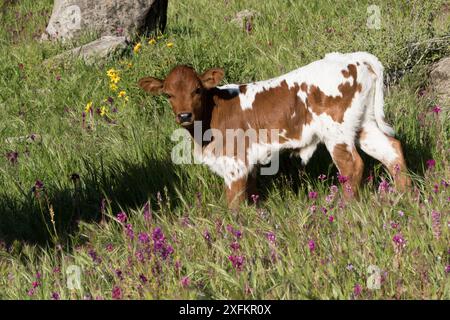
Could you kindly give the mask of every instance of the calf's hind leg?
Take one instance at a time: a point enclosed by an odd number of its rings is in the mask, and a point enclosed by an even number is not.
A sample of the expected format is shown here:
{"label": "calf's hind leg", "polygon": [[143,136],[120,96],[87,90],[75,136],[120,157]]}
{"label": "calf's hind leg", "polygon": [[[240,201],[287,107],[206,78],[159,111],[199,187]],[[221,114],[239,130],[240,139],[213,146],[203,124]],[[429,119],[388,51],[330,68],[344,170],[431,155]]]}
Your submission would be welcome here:
{"label": "calf's hind leg", "polygon": [[[346,185],[344,185],[344,198],[347,199],[354,197],[358,198],[358,193],[361,181],[364,168],[364,164],[354,145],[350,146],[341,142],[340,144],[327,145],[327,148],[330,153],[333,160],[338,169],[341,176],[345,177],[346,181]],[[348,184],[352,188],[348,190]]]}
{"label": "calf's hind leg", "polygon": [[378,127],[375,122],[374,123],[364,125],[359,135],[359,143],[362,150],[369,155],[378,160],[384,165],[392,176],[394,180],[397,190],[403,192],[407,190],[411,185],[411,181],[407,174],[407,169],[405,160],[403,154],[401,143],[395,138],[385,135]]}

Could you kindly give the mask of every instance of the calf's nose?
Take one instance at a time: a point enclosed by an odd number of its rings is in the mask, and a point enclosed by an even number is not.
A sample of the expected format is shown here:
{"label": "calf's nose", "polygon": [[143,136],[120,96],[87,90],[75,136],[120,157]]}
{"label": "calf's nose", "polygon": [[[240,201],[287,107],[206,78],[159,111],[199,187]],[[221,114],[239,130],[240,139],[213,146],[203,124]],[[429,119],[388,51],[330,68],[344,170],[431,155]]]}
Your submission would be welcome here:
{"label": "calf's nose", "polygon": [[178,116],[180,123],[191,122],[192,118],[192,113],[179,113]]}

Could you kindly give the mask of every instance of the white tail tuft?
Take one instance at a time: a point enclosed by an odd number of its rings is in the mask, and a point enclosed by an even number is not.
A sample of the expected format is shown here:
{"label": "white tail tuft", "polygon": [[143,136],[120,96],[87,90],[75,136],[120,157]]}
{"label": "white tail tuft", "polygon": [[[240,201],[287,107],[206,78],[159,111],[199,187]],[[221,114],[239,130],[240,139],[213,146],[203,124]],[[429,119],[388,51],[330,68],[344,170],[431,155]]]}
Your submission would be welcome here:
{"label": "white tail tuft", "polygon": [[390,136],[394,136],[395,133],[393,128],[389,124],[385,122],[384,107],[383,79],[383,73],[384,69],[380,61],[376,57],[371,54],[366,53],[364,57],[374,70],[376,74],[377,79],[376,80],[374,96],[373,103],[373,110],[375,119],[377,124],[381,131]]}

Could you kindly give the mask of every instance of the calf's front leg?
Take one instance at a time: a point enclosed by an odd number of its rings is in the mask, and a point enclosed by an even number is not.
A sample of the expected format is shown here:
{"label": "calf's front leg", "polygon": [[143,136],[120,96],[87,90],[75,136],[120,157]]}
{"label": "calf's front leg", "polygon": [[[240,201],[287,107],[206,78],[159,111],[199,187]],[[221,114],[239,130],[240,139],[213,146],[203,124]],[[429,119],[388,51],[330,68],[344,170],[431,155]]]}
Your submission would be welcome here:
{"label": "calf's front leg", "polygon": [[225,185],[227,200],[228,207],[231,209],[235,209],[239,207],[240,204],[244,202],[247,198],[248,177],[246,176],[233,181],[232,181],[230,185]]}

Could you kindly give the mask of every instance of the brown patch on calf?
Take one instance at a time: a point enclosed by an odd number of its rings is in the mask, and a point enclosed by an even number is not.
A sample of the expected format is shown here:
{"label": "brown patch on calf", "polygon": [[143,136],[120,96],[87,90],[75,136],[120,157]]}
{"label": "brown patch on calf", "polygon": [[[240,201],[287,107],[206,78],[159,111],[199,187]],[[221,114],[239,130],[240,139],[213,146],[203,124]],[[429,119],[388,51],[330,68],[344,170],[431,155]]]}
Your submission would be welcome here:
{"label": "brown patch on calf", "polygon": [[362,86],[357,81],[357,70],[355,64],[350,64],[347,66],[348,70],[341,70],[342,73],[345,78],[353,78],[353,83],[347,81],[338,85],[338,89],[341,93],[341,96],[329,96],[323,93],[320,88],[314,85],[310,85],[307,100],[308,107],[310,107],[313,112],[319,115],[326,112],[336,122],[342,123],[345,111],[349,108],[356,93],[362,91]]}
{"label": "brown patch on calf", "polygon": [[386,135],[397,154],[397,159],[392,163],[386,163],[385,165],[390,173],[394,179],[396,187],[399,191],[405,192],[411,185],[411,181],[407,174],[407,168],[405,159],[403,153],[402,147],[400,141],[392,137]]}
{"label": "brown patch on calf", "polygon": [[243,94],[245,94],[247,90],[247,85],[240,85],[239,88],[239,92]]}
{"label": "brown patch on calf", "polygon": [[349,152],[349,146],[345,144],[336,144],[333,149],[331,153],[332,158],[338,169],[341,175],[346,177],[351,187],[351,192],[344,192],[344,196],[347,198],[351,198],[353,196],[358,197],[358,192],[364,169],[364,164],[362,160],[355,147],[351,147],[351,149]]}

